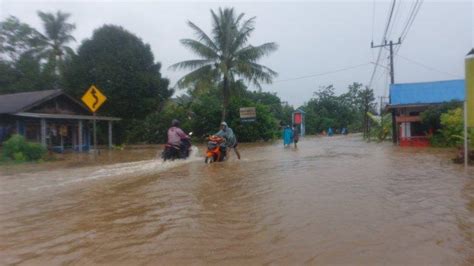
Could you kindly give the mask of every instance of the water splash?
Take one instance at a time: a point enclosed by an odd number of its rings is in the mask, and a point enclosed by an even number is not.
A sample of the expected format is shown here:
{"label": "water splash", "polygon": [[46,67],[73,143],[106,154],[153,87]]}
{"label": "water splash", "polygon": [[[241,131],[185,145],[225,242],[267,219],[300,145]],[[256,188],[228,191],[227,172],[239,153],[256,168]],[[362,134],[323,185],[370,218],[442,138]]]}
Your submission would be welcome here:
{"label": "water splash", "polygon": [[[101,169],[95,170],[89,173],[85,174],[82,168],[78,173],[72,170],[68,176],[61,176],[56,179],[56,182],[49,182],[44,185],[40,185],[13,190],[6,188],[0,189],[0,195],[19,193],[27,191],[36,191],[45,189],[71,185],[71,184],[114,177],[121,177],[125,176],[130,177],[151,174],[162,172],[182,165],[197,161],[202,159],[199,155],[199,150],[197,147],[193,146],[189,157],[185,160],[164,161],[159,157],[155,159],[138,161],[134,162],[118,163],[109,165],[101,166]],[[50,172],[44,174],[50,175]],[[158,154],[162,154],[160,150]]]}

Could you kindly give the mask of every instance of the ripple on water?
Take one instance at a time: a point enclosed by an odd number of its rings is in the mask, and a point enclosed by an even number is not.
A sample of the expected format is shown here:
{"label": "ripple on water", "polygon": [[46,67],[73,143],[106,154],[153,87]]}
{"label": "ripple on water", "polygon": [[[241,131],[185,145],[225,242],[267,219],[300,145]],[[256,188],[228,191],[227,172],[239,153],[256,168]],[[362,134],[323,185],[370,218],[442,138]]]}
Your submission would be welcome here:
{"label": "ripple on water", "polygon": [[[53,264],[238,264],[305,264],[469,265],[474,263],[474,181],[458,166],[449,163],[450,152],[428,149],[418,150],[397,148],[389,144],[364,143],[356,137],[304,138],[298,148],[282,148],[280,144],[241,144],[242,161],[232,157],[228,162],[205,165],[197,150],[191,160],[169,163],[152,160],[157,150],[145,151],[141,160],[96,166],[21,173],[21,179],[0,177],[0,264]],[[113,162],[114,152],[107,157]]]}

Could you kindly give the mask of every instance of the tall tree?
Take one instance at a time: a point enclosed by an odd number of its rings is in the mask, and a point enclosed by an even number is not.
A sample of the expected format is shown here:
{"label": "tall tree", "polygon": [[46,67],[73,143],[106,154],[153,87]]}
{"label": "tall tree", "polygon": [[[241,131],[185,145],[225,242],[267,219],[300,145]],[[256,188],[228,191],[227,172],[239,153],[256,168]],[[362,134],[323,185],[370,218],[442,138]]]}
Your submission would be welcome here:
{"label": "tall tree", "polygon": [[222,83],[223,104],[222,113],[222,120],[225,120],[230,98],[231,83],[241,78],[251,82],[260,88],[260,82],[271,83],[273,78],[277,76],[276,72],[265,66],[257,63],[259,59],[277,49],[277,44],[273,42],[269,42],[258,46],[254,46],[247,44],[251,34],[255,29],[255,17],[244,20],[244,13],[236,14],[233,8],[219,9],[217,14],[211,9],[212,21],[212,32],[211,37],[200,28],[192,22],[188,20],[188,25],[193,29],[196,35],[197,39],[182,39],[181,43],[197,55],[199,59],[188,60],[177,63],[171,66],[172,69],[182,69],[193,70],[178,81],[177,85],[180,87],[186,87],[193,84],[203,79],[212,79],[213,81]]}
{"label": "tall tree", "polygon": [[369,121],[369,114],[367,114],[375,108],[375,104],[374,102],[375,98],[373,90],[367,87],[365,87],[365,89],[359,91],[358,96],[359,100],[360,98],[361,107],[363,114],[363,129],[364,137],[369,137],[369,128],[370,130]]}
{"label": "tall tree", "polygon": [[42,19],[44,30],[44,34],[41,35],[44,47],[41,56],[48,60],[49,67],[53,70],[56,77],[56,86],[59,79],[65,56],[70,56],[74,54],[73,49],[67,45],[70,41],[75,41],[75,39],[71,34],[75,28],[75,24],[69,23],[68,21],[70,14],[57,11],[56,14],[38,11],[38,16]]}
{"label": "tall tree", "polygon": [[[132,130],[134,121],[141,121],[151,113],[159,111],[163,103],[172,95],[173,91],[168,89],[169,81],[161,76],[160,70],[161,64],[154,61],[154,56],[149,45],[144,43],[140,38],[119,26],[107,25],[95,30],[91,39],[83,41],[65,72],[69,92],[79,98],[91,84],[95,84],[109,98],[100,111],[104,114],[121,117],[122,130],[115,134],[119,141],[128,140],[126,135],[119,136],[125,131]],[[137,130],[141,129],[137,126]]]}
{"label": "tall tree", "polygon": [[11,16],[0,22],[0,93],[7,93],[36,90],[52,87],[51,81],[46,74],[47,68],[43,67],[41,63],[38,55],[42,48],[43,41],[40,33],[27,24],[22,22],[16,17]]}
{"label": "tall tree", "polygon": [[2,60],[14,63],[19,60],[22,55],[26,53],[33,54],[40,49],[41,41],[41,34],[27,24],[22,22],[18,18],[11,16],[0,22],[0,60]]}

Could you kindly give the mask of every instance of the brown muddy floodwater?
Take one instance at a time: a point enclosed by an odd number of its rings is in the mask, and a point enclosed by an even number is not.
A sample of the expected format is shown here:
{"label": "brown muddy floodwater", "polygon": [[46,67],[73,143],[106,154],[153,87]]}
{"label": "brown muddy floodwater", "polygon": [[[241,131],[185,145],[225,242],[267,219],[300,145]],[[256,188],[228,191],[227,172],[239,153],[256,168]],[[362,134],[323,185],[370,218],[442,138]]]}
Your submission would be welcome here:
{"label": "brown muddy floodwater", "polygon": [[99,162],[90,166],[91,156],[83,155],[52,163],[0,169],[0,264],[54,265],[63,264],[86,265],[94,264],[127,265],[187,265],[191,264],[250,265],[272,264],[283,265],[353,265],[474,265],[474,173],[472,168],[466,173],[461,166],[449,163],[452,154],[442,150],[398,148],[388,144],[365,143],[358,136],[303,139],[298,149],[284,149],[280,143],[268,144],[241,145],[243,160],[237,161],[234,155],[228,162],[207,165],[203,164],[202,149],[190,160],[165,164],[153,159],[157,149],[105,152]]}

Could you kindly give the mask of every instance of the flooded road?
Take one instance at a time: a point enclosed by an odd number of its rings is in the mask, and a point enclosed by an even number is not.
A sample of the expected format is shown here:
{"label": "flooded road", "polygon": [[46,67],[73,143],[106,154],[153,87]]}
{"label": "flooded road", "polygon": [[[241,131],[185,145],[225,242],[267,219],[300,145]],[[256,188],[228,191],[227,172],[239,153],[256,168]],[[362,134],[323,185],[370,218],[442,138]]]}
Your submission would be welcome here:
{"label": "flooded road", "polygon": [[[156,149],[105,153],[107,165],[84,166],[89,157],[62,162],[65,168],[52,170],[56,163],[0,170],[0,264],[26,264],[49,265],[65,264],[162,265],[214,264],[237,265],[259,265],[263,264],[294,265],[354,264],[363,265],[474,265],[474,173],[472,167],[467,174],[461,166],[450,164],[452,154],[442,150],[398,148],[388,144],[365,143],[356,136],[327,138],[305,138],[298,149],[284,149],[280,143],[243,145],[240,150],[244,159],[239,161],[233,156],[228,162],[204,165],[201,151],[186,162],[163,163],[154,160]],[[129,156],[140,159],[132,163]]]}

